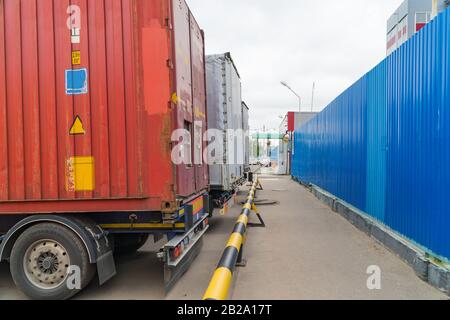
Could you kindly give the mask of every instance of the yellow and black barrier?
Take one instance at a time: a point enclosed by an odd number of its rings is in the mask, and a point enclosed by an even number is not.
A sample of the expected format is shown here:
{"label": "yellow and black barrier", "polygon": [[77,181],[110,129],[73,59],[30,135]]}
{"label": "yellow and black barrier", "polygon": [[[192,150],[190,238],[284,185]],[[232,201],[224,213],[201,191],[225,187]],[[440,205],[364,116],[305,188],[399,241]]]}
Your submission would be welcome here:
{"label": "yellow and black barrier", "polygon": [[[231,236],[227,244],[226,248],[205,294],[203,300],[225,300],[227,299],[232,280],[233,274],[237,264],[241,260],[243,247],[247,230],[249,226],[249,220],[252,210],[257,211],[254,203],[255,199],[256,191],[261,184],[256,176],[253,184],[246,202],[239,218],[236,223]],[[259,217],[261,222],[263,220]]]}

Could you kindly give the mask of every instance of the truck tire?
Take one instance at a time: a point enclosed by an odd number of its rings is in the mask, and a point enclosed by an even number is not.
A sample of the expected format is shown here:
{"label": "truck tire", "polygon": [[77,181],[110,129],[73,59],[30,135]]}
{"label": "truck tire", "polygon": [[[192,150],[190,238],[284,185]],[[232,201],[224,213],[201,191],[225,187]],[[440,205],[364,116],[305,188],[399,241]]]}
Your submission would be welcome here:
{"label": "truck tire", "polygon": [[[42,223],[33,226],[22,233],[15,243],[13,247],[10,259],[10,268],[13,279],[17,287],[23,291],[26,295],[33,299],[40,300],[67,300],[74,296],[87,286],[92,280],[95,274],[96,269],[94,265],[90,264],[88,253],[85,246],[78,236],[68,228],[55,223]],[[77,288],[69,288],[68,284],[74,284],[68,273],[70,267],[78,267],[80,272],[80,286]]]}
{"label": "truck tire", "polygon": [[137,252],[141,247],[145,245],[149,238],[149,234],[116,234],[113,239],[114,247],[114,254],[118,256],[122,255],[131,254]]}

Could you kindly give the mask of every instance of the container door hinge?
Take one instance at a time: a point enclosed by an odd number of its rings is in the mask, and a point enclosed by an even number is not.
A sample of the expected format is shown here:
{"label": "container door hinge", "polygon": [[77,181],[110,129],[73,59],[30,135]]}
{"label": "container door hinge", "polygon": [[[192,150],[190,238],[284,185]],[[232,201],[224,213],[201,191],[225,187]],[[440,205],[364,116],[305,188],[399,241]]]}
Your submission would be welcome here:
{"label": "container door hinge", "polygon": [[172,59],[168,59],[167,62],[167,64],[168,68],[173,69],[174,69],[174,65]]}
{"label": "container door hinge", "polygon": [[173,26],[170,18],[166,18],[165,23],[167,28],[171,30],[173,29]]}

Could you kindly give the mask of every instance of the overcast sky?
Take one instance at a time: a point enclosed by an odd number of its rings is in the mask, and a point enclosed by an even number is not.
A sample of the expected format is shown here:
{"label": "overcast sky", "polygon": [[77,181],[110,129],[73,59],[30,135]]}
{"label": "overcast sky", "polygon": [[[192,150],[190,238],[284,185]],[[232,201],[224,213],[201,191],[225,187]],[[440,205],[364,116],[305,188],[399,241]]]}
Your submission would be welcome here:
{"label": "overcast sky", "polygon": [[388,18],[400,4],[402,0],[277,0],[186,0],[206,35],[207,53],[218,53],[231,52],[241,75],[243,83],[243,98],[251,109],[251,128],[261,129],[265,124],[269,129],[278,128],[281,121],[279,116],[298,109],[298,99],[280,84],[281,79],[285,81],[303,97],[303,111],[311,111],[312,83],[316,81],[315,111],[320,111],[343,91],[382,60],[386,53],[386,22]]}

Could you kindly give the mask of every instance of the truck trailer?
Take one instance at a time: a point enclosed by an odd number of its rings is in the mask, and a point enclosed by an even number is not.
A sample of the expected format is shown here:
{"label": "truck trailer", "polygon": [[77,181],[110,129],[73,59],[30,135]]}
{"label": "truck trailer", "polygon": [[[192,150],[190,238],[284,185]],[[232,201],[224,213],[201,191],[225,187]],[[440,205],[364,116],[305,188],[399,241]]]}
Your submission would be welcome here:
{"label": "truck trailer", "polygon": [[[157,255],[164,263],[166,286],[170,289],[202,247],[202,237],[208,228],[209,201],[208,190],[208,165],[174,164],[171,155],[178,143],[171,138],[173,130],[184,129],[193,143],[191,151],[203,147],[203,140],[195,137],[206,132],[206,105],[204,35],[184,0],[46,0],[32,1],[0,0],[0,261],[8,261],[14,282],[28,296],[35,299],[69,299],[87,286],[97,273],[101,285],[115,275],[114,251],[136,251],[151,236],[156,241],[166,237],[167,242]],[[73,288],[67,285],[68,279],[78,273],[80,286]]]}
{"label": "truck trailer", "polygon": [[248,175],[251,170],[250,165],[250,134],[249,136],[250,126],[249,122],[250,118],[250,110],[247,104],[243,101],[242,104],[242,127],[245,134],[244,139],[243,148],[244,170],[244,174],[248,181]]}
{"label": "truck trailer", "polygon": [[[234,204],[235,195],[239,188],[245,181],[245,150],[246,137],[248,138],[248,108],[243,106],[241,80],[240,75],[230,53],[209,55],[206,58],[207,98],[208,122],[208,129],[219,131],[223,148],[210,159],[210,189],[211,202],[214,207],[222,210],[222,213],[226,213],[227,209]],[[245,119],[247,124],[243,124]]]}

